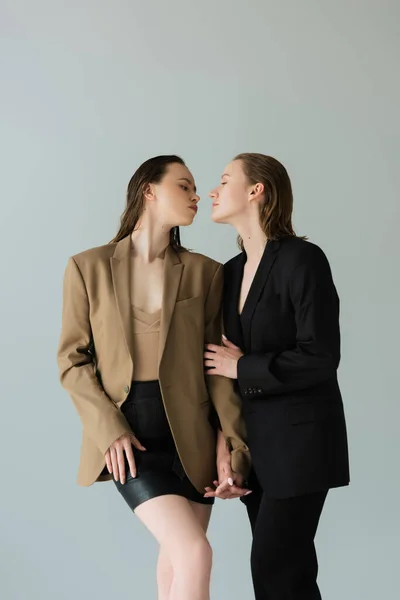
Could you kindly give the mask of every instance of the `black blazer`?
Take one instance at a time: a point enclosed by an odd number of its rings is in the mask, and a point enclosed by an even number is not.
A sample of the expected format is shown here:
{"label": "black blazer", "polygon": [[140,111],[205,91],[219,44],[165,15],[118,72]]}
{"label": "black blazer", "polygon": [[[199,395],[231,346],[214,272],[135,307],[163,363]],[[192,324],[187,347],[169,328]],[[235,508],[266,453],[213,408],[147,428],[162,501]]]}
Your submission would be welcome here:
{"label": "black blazer", "polygon": [[241,314],[237,313],[246,255],[244,251],[225,265],[224,303],[224,324],[226,336],[246,353],[238,362],[237,390],[241,396],[255,474],[264,491],[271,497],[285,498],[347,485],[349,481],[348,446],[343,406],[337,378],[337,370],[340,358],[339,301],[326,256],[318,246],[296,237],[286,237],[278,241],[268,242]]}

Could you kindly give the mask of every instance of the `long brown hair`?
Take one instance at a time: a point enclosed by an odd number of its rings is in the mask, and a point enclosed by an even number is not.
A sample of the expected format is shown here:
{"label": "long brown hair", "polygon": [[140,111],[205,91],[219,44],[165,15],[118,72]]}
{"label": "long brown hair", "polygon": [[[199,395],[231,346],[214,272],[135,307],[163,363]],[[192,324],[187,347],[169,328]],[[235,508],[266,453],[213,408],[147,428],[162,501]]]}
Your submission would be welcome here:
{"label": "long brown hair", "polygon": [[[250,184],[262,183],[264,187],[265,200],[260,205],[260,225],[268,240],[278,240],[285,236],[296,236],[292,223],[293,197],[291,182],[288,174],[285,168],[279,161],[272,157],[258,153],[243,153],[236,156],[233,160],[241,160],[244,172]],[[244,250],[243,241],[238,235],[238,244],[241,250]]]}
{"label": "long brown hair", "polygon": [[[131,234],[134,230],[144,210],[144,192],[147,186],[152,183],[160,183],[164,176],[169,165],[177,163],[186,166],[182,158],[175,155],[161,155],[149,159],[142,164],[136,171],[130,180],[127,188],[126,201],[126,207],[121,217],[119,231],[110,243],[114,243],[119,241]],[[179,227],[173,227],[170,232],[170,245],[177,251],[184,251],[185,249],[181,244]]]}

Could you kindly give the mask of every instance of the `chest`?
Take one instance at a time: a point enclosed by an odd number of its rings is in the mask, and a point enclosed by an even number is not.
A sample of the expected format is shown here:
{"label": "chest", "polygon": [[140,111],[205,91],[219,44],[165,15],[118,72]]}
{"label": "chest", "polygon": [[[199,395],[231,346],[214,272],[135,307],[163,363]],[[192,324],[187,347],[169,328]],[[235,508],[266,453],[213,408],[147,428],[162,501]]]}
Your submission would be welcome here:
{"label": "chest", "polygon": [[153,313],[161,309],[163,296],[164,276],[164,263],[161,259],[148,264],[144,264],[140,261],[132,259],[131,264],[131,270],[130,293],[132,305],[141,310],[147,313]]}
{"label": "chest", "polygon": [[243,275],[240,287],[239,299],[238,308],[238,312],[240,313],[242,312],[251,288],[258,268],[258,264],[250,265],[252,264],[246,264],[243,271]]}
{"label": "chest", "polygon": [[296,339],[296,322],[294,310],[290,296],[289,283],[279,270],[272,269],[266,277],[259,277],[260,273],[254,275],[254,271],[245,267],[240,275],[236,273],[236,277],[226,278],[224,289],[224,318],[225,332],[228,338],[247,352],[266,351],[284,349],[294,344]]}

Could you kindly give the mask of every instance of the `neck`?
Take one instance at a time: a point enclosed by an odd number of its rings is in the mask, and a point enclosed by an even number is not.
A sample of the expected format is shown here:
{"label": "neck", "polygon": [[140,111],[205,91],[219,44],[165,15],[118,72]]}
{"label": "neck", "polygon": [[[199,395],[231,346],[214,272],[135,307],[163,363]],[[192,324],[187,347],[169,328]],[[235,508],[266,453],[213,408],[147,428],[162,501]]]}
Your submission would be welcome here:
{"label": "neck", "polygon": [[142,218],[131,235],[133,256],[137,257],[147,263],[149,263],[162,256],[170,243],[170,230],[164,226],[154,223],[150,223],[147,218]]}
{"label": "neck", "polygon": [[243,244],[247,257],[247,262],[253,263],[254,262],[259,262],[264,252],[267,241],[267,237],[260,226],[258,216],[257,214],[255,219],[250,218],[244,221],[243,220],[235,226],[237,232],[243,240]]}

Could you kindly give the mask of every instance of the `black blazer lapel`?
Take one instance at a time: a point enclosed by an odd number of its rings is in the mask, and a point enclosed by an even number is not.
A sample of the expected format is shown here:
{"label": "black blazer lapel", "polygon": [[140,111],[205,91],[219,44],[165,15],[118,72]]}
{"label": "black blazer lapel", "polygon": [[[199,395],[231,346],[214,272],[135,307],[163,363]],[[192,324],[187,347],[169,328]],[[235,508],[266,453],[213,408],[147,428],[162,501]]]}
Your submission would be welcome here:
{"label": "black blazer lapel", "polygon": [[224,332],[230,341],[244,350],[244,342],[242,328],[238,311],[239,298],[245,261],[245,253],[240,254],[226,265],[224,271],[224,287],[223,304]]}
{"label": "black blazer lapel", "polygon": [[[280,241],[268,241],[252,283],[241,314],[241,321],[246,351],[250,351],[251,347],[251,324],[255,309],[267,282],[269,274],[276,259],[278,250],[280,245]],[[237,311],[238,301],[235,307]]]}

